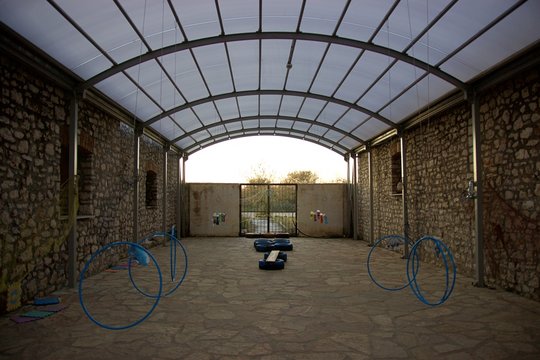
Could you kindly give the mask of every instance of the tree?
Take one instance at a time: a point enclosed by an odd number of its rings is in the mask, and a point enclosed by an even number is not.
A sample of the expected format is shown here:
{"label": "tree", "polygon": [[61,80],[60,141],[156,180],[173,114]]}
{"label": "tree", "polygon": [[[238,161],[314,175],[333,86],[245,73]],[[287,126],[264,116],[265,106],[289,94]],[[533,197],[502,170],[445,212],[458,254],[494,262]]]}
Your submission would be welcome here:
{"label": "tree", "polygon": [[301,171],[297,171],[289,172],[287,175],[282,181],[284,183],[309,184],[318,183],[319,178],[317,174],[311,171],[303,170],[299,170]]}
{"label": "tree", "polygon": [[262,165],[263,164],[259,164],[257,168],[258,169],[253,169],[253,173],[248,179],[248,183],[253,184],[269,184],[273,182],[274,182],[274,176],[267,171]]}

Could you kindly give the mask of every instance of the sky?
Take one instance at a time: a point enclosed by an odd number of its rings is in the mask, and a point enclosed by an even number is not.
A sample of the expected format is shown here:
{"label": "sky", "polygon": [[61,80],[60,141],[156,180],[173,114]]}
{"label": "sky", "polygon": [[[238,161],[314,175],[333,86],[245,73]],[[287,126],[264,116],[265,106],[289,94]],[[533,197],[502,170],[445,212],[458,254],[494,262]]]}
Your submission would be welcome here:
{"label": "sky", "polygon": [[190,156],[186,162],[186,182],[235,183],[246,183],[251,176],[263,169],[265,173],[273,176],[275,182],[280,182],[289,172],[304,170],[311,171],[318,175],[320,183],[333,182],[337,179],[347,179],[347,164],[343,156],[322,146],[307,141],[277,136],[253,136],[225,141],[200,150]]}

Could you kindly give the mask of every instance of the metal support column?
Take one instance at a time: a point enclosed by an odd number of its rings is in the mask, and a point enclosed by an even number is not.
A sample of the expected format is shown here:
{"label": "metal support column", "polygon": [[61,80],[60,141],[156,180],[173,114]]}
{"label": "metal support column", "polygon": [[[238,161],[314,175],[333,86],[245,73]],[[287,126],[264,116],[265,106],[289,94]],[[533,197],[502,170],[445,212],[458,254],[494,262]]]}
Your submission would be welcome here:
{"label": "metal support column", "polygon": [[162,201],[162,230],[165,234],[167,231],[167,203],[168,199],[167,195],[168,189],[168,152],[171,148],[170,145],[164,145],[163,150],[163,178]]}
{"label": "metal support column", "polygon": [[181,195],[182,187],[182,154],[179,154],[178,163],[177,185],[176,192],[176,217],[175,221],[176,227],[176,237],[180,238],[181,231],[182,211],[181,213],[182,199]]}
{"label": "metal support column", "polygon": [[368,159],[369,193],[369,211],[370,223],[369,244],[371,247],[374,243],[374,217],[373,194],[373,169],[372,154],[372,150],[370,146],[367,153]]}
{"label": "metal support column", "polygon": [[351,158],[353,162],[353,172],[352,176],[353,184],[352,188],[353,194],[352,198],[353,204],[353,239],[356,240],[359,238],[358,235],[358,185],[357,187],[358,182],[357,180],[358,176],[357,171],[358,171],[357,166],[357,154],[351,152]]}
{"label": "metal support column", "polygon": [[475,237],[476,241],[475,256],[475,268],[476,286],[481,287],[485,287],[484,278],[484,252],[483,229],[483,185],[482,180],[483,174],[481,152],[481,137],[480,120],[478,98],[474,92],[470,98],[471,104],[472,129],[473,141],[473,179],[476,186],[476,195],[474,200],[475,208]]}
{"label": "metal support column", "polygon": [[409,228],[407,198],[407,170],[406,141],[404,137],[402,130],[399,135],[400,142],[401,162],[401,171],[402,193],[402,199],[403,221],[403,235],[405,239],[404,250],[404,258],[409,258],[409,245],[407,240],[409,239]]}
{"label": "metal support column", "polygon": [[69,221],[68,256],[68,286],[73,289],[76,285],[77,273],[77,218],[78,176],[78,160],[78,142],[77,138],[78,128],[78,100],[75,93],[71,97],[70,108],[69,139],[69,156],[68,205]]}
{"label": "metal support column", "polygon": [[139,213],[139,179],[140,157],[140,139],[143,133],[143,128],[135,125],[134,134],[134,144],[133,153],[134,157],[133,176],[133,184],[134,188],[133,195],[133,234],[132,241],[136,243],[138,242],[139,234],[139,221],[138,217]]}
{"label": "metal support column", "polygon": [[344,219],[344,228],[345,236],[350,237],[352,236],[352,201],[351,178],[351,173],[350,154],[346,154],[344,158],[346,162],[347,170],[347,174],[346,185],[347,183],[346,192],[346,214],[349,214]]}

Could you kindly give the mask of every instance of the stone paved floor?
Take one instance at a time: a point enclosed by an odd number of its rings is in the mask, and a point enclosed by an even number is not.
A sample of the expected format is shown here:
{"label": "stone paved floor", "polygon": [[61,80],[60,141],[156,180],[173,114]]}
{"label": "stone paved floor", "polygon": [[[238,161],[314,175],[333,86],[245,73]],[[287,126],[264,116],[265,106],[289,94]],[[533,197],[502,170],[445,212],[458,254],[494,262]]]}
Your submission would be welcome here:
{"label": "stone paved floor", "polygon": [[[100,328],[86,318],[79,304],[76,291],[66,290],[58,292],[68,309],[46,319],[24,324],[14,324],[7,315],[0,318],[0,358],[27,359],[364,359],[540,359],[540,304],[506,292],[471,287],[472,279],[459,276],[453,294],[447,302],[438,307],[429,307],[423,304],[407,289],[397,292],[387,292],[377,287],[370,281],[366,269],[368,248],[365,243],[346,239],[319,239],[293,238],[294,248],[284,271],[263,271],[258,269],[258,259],[262,257],[252,247],[253,239],[235,238],[190,238],[183,241],[189,252],[190,269],[184,284],[172,296],[162,299],[152,315],[139,326],[127,330],[112,331]],[[126,272],[102,273],[84,281],[88,288],[88,303],[101,311],[102,320],[118,324],[142,316],[151,300],[121,288],[119,280],[126,278]],[[397,278],[404,273],[404,261],[391,254],[375,258],[381,272],[378,280]],[[422,279],[422,288],[427,291],[440,285],[439,269],[423,266],[423,274],[433,273]],[[168,247],[152,250],[160,260],[169,257]]]}

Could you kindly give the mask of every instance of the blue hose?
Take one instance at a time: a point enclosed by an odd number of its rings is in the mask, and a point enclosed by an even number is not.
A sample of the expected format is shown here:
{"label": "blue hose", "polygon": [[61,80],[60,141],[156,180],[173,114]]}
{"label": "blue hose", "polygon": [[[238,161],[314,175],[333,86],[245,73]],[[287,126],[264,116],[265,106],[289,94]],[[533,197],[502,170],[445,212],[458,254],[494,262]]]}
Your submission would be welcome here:
{"label": "blue hose", "polygon": [[[157,306],[161,298],[162,290],[163,286],[162,275],[160,268],[155,258],[150,252],[140,245],[132,242],[114,242],[104,246],[94,253],[86,263],[80,275],[79,282],[79,301],[82,308],[87,317],[98,326],[110,330],[122,330],[131,328],[141,323],[147,319]],[[159,289],[157,295],[153,296],[155,300],[149,311],[137,320],[127,325],[119,326],[111,326],[98,321],[91,315],[84,303],[83,294],[83,283],[85,275],[91,263],[98,255],[112,247],[117,246],[122,246],[126,245],[133,249],[143,252],[147,255],[155,266],[159,277]],[[128,264],[128,269],[131,269],[131,262],[132,258],[130,256]]]}

